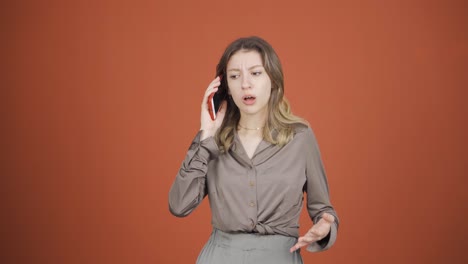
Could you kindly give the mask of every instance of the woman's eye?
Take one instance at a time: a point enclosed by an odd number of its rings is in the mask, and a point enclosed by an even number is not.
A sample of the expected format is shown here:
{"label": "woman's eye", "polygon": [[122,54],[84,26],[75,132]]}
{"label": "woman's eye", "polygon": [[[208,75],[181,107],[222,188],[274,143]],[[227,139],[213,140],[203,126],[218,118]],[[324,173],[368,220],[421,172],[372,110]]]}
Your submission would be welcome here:
{"label": "woman's eye", "polygon": [[229,78],[234,79],[236,79],[240,76],[238,75],[230,75]]}
{"label": "woman's eye", "polygon": [[259,71],[255,71],[257,72],[253,72],[252,75],[257,76],[261,74],[263,72]]}

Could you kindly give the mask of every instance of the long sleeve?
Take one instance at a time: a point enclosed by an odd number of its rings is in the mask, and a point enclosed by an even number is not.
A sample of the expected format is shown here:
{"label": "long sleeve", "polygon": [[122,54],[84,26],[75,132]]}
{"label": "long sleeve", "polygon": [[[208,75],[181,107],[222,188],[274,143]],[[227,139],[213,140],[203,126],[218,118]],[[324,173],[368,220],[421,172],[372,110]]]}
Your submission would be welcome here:
{"label": "long sleeve", "polygon": [[219,151],[218,147],[213,137],[210,137],[200,141],[201,131],[199,131],[193,141],[174,181],[169,192],[169,209],[172,214],[179,217],[183,217],[189,215],[201,202],[206,194],[206,178],[208,167],[208,162],[213,159],[217,158]]}
{"label": "long sleeve", "polygon": [[307,197],[307,206],[308,212],[312,220],[316,225],[324,213],[329,213],[335,217],[335,222],[332,224],[330,232],[326,237],[321,240],[311,244],[307,248],[308,251],[315,252],[326,250],[330,248],[335,243],[339,224],[339,220],[335,211],[330,202],[328,185],[325,170],[322,161],[318,145],[313,131],[309,128],[306,132],[306,143],[303,145],[307,148],[306,153],[306,173],[307,181],[306,185]]}

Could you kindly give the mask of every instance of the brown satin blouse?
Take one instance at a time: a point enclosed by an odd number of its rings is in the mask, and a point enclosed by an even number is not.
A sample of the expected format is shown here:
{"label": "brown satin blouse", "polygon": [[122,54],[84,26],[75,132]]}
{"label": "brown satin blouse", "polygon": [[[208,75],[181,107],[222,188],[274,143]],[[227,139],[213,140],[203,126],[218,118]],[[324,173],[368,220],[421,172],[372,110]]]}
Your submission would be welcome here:
{"label": "brown satin blouse", "polygon": [[308,212],[313,222],[317,223],[323,213],[327,212],[335,216],[335,223],[327,237],[308,246],[307,250],[313,252],[324,250],[329,248],[335,243],[339,221],[337,215],[330,202],[327,180],[316,139],[311,128],[304,125],[296,125],[294,138],[281,148],[265,141],[260,143],[251,159],[246,154],[237,134],[235,134],[233,145],[227,153],[220,153],[214,138],[210,137],[200,141],[201,130],[196,136],[191,145],[172,186],[169,193],[169,208],[171,213],[180,217],[187,216],[197,207],[206,195],[208,195],[212,214],[212,225],[216,228],[225,232],[239,232],[267,234],[278,234],[289,236],[298,237],[299,218],[303,202],[303,191],[307,192],[307,206]]}

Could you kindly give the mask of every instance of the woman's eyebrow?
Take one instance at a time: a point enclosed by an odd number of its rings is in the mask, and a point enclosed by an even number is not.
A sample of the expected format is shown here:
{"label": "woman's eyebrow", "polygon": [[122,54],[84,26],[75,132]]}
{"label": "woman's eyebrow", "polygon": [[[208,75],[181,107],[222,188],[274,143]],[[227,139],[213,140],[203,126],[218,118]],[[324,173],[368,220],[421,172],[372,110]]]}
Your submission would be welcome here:
{"label": "woman's eyebrow", "polygon": [[[248,70],[250,70],[257,67],[263,67],[263,65],[255,65],[248,68]],[[228,72],[231,71],[240,71],[240,69],[236,68],[232,68],[227,70]]]}

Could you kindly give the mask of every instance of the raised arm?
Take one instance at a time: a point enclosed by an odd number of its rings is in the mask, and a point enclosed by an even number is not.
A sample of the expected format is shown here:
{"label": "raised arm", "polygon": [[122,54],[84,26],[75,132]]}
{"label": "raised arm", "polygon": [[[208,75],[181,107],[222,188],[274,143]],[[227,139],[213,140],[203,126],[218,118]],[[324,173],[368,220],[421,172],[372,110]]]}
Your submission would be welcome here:
{"label": "raised arm", "polygon": [[211,82],[206,90],[202,101],[201,110],[201,128],[192,143],[171,187],[169,194],[169,209],[172,214],[179,217],[184,217],[191,213],[200,203],[206,194],[206,178],[208,167],[208,162],[213,159],[217,158],[219,154],[219,149],[215,141],[214,136],[217,130],[221,125],[225,112],[226,104],[224,101],[219,110],[216,119],[212,120],[209,113],[207,103],[210,95],[217,91],[220,84],[220,80],[218,76]]}

